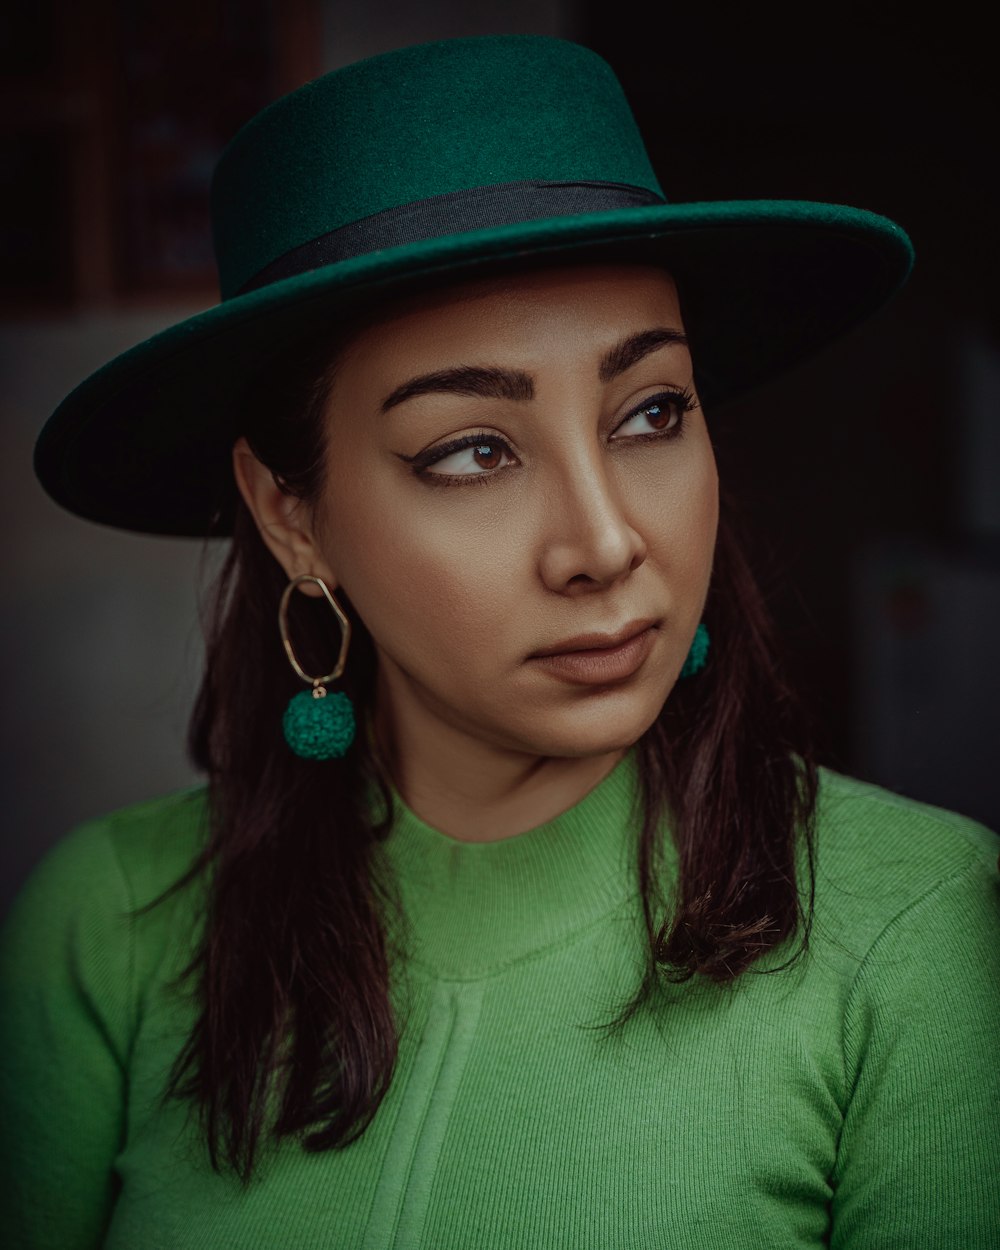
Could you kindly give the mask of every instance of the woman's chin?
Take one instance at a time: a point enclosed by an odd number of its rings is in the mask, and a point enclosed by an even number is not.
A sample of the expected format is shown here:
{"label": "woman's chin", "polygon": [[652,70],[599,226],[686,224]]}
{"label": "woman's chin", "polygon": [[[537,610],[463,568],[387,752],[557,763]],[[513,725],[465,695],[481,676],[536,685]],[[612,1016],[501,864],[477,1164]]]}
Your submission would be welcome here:
{"label": "woman's chin", "polygon": [[540,716],[520,728],[525,751],[542,756],[573,758],[593,757],[626,750],[641,738],[655,721],[663,705],[663,699],[652,705],[646,700],[627,699],[619,696],[616,700],[593,699],[557,716]]}

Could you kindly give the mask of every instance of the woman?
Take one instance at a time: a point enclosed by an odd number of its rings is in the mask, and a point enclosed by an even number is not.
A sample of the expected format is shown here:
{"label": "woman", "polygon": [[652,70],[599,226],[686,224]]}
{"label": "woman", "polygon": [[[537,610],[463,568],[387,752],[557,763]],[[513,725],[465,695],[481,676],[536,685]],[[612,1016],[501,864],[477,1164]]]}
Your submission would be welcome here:
{"label": "woman", "polygon": [[327,76],[278,102],[241,132],[221,161],[213,193],[223,304],[128,352],[73,393],[42,432],[35,465],[52,496],[79,514],[131,529],[234,536],[220,585],[190,746],[208,784],[123,810],[73,831],[35,872],[8,921],[4,939],[5,1173],[12,1178],[8,1244],[71,1246],[988,1246],[1000,1230],[995,1184],[996,836],[972,822],[817,768],[717,478],[706,412],[857,324],[905,280],[911,253],[899,227],[860,210],[792,203],[665,205],[615,78],[595,54],[564,41],[519,36],[451,41],[393,52]]}

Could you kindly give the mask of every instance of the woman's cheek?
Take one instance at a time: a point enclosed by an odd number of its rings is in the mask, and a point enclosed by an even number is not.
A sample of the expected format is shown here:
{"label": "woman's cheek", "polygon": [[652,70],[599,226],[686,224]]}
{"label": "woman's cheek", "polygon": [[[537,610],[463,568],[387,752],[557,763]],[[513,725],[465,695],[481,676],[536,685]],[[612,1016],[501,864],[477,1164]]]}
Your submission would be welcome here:
{"label": "woman's cheek", "polygon": [[480,627],[485,587],[475,574],[477,563],[474,550],[458,541],[437,545],[424,533],[416,543],[412,525],[405,533],[378,534],[373,558],[353,567],[346,587],[360,615],[378,641],[399,655],[460,653],[463,640]]}

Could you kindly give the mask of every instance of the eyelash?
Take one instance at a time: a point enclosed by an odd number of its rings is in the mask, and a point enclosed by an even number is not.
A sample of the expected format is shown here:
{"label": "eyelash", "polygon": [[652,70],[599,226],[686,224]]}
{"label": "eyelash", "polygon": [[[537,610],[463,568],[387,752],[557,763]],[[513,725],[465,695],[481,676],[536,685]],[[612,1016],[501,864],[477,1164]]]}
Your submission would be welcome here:
{"label": "eyelash", "polygon": [[[508,466],[503,466],[478,473],[462,474],[428,473],[428,468],[456,452],[471,446],[488,445],[501,448],[509,455],[513,454],[506,441],[495,435],[482,433],[468,435],[448,443],[437,446],[415,457],[401,457],[412,466],[413,473],[426,483],[438,486],[461,486],[490,481]],[[685,427],[685,415],[697,406],[697,400],[689,389],[661,392],[651,397],[628,414],[620,424],[625,424],[633,418],[654,407],[667,405],[676,411],[677,423],[662,431],[629,437],[629,442],[643,442],[674,439],[681,435]]]}

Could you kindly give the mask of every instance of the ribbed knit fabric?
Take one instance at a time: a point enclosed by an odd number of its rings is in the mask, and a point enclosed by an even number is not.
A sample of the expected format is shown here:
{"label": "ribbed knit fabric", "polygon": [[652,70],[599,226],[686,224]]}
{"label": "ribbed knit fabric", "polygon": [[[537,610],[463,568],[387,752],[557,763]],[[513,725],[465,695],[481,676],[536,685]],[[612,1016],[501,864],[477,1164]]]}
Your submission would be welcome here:
{"label": "ribbed knit fabric", "polygon": [[695,980],[666,990],[656,1010],[639,1015],[615,1038],[596,1030],[635,989],[643,941],[631,869],[636,833],[635,755],[631,753],[574,808],[530,832],[488,844],[458,842],[425,825],[395,797],[396,825],[385,846],[410,925],[410,954],[395,986],[402,1026],[399,1063],[386,1099],[361,1139],[341,1151],[307,1154],[291,1141],[272,1153],[250,1191],[210,1171],[191,1116],[155,1105],[166,1071],[193,1019],[191,1005],[171,998],[165,981],[182,967],[198,925],[195,890],[130,923],[123,911],[154,896],[189,861],[203,828],[204,791],[197,788],[123,810],[78,828],[49,854],[23,889],[5,926],[0,956],[1,1182],[9,1191],[0,1218],[0,1244],[13,1248],[144,1250],[343,1247],[454,1250],[806,1247],[967,1250],[1000,1245],[1000,927],[996,836],[970,820],[822,771],[815,922],[808,955],[789,969],[770,973],[791,952],[782,950],[726,988]]}

